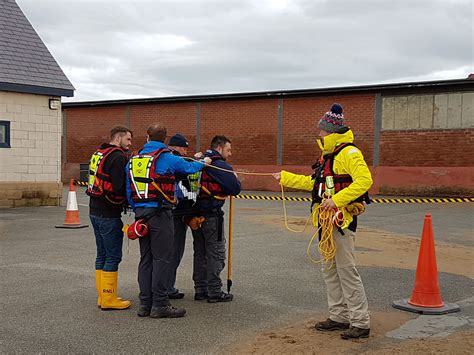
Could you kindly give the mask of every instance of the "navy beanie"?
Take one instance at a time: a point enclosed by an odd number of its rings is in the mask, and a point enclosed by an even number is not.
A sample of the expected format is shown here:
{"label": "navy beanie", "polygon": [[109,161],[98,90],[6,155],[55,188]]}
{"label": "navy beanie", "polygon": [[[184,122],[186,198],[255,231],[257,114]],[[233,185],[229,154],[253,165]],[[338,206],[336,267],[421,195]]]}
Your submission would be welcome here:
{"label": "navy beanie", "polygon": [[339,104],[335,103],[331,106],[330,111],[325,113],[319,122],[319,128],[329,133],[341,133],[345,131],[346,127],[344,123],[343,107]]}
{"label": "navy beanie", "polygon": [[180,134],[174,134],[170,139],[168,145],[170,146],[185,147],[185,148],[189,147],[189,143],[188,142],[184,136]]}

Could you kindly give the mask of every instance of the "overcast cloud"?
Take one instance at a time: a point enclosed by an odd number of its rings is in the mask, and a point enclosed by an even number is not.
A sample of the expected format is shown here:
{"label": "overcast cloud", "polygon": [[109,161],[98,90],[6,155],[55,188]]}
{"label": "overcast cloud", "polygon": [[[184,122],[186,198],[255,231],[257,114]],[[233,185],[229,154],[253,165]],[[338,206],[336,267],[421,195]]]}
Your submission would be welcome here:
{"label": "overcast cloud", "polygon": [[469,0],[361,0],[215,0],[187,1],[101,0],[16,0],[75,87],[75,97],[64,101],[75,101],[277,90],[282,90],[370,84],[389,82],[434,80],[466,78],[473,71],[473,2]]}

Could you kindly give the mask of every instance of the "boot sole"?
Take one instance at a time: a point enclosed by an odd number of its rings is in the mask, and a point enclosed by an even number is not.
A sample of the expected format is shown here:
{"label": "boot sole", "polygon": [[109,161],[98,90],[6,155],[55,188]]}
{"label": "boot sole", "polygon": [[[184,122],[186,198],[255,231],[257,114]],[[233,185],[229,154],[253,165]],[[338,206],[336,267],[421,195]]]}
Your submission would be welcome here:
{"label": "boot sole", "polygon": [[102,307],[102,305],[100,309],[104,311],[115,310],[122,310],[130,308],[131,304],[127,305],[129,306],[123,307]]}
{"label": "boot sole", "polygon": [[185,313],[181,315],[150,315],[151,318],[180,318],[185,316]]}
{"label": "boot sole", "polygon": [[130,306],[123,308],[101,308],[103,307],[99,308],[103,311],[107,311],[118,310],[124,310],[130,308]]}
{"label": "boot sole", "polygon": [[221,300],[215,299],[217,300],[209,299],[206,301],[209,303],[223,303],[230,302],[234,301],[232,299],[230,300]]}
{"label": "boot sole", "polygon": [[315,326],[315,328],[317,331],[326,332],[339,331],[337,330],[342,331],[350,329],[348,328],[339,328],[341,327],[326,329],[328,328],[316,328]]}

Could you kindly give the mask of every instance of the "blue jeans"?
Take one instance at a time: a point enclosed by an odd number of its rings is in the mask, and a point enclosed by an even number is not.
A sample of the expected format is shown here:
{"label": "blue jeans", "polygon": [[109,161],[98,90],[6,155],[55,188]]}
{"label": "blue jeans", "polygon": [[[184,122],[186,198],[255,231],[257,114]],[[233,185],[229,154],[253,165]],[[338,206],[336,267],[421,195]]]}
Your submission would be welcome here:
{"label": "blue jeans", "polygon": [[122,258],[123,233],[122,229],[123,225],[121,218],[106,218],[90,215],[90,219],[93,227],[96,241],[97,250],[97,254],[95,266],[96,270],[101,270],[111,272],[117,271]]}

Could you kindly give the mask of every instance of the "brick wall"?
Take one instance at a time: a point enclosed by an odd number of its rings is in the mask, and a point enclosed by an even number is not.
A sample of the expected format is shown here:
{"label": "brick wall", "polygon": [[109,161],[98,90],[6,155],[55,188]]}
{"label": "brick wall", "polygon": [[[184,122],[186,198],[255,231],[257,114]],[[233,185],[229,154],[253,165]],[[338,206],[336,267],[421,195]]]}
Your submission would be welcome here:
{"label": "brick wall", "polygon": [[276,164],[277,156],[277,100],[240,100],[238,101],[215,101],[202,103],[201,108],[201,133],[202,149],[207,149],[213,136],[218,134],[228,136],[232,143],[232,156],[230,160],[233,164],[252,164],[271,165]]}
{"label": "brick wall", "polygon": [[474,147],[474,129],[457,129],[453,130],[429,130],[385,131],[381,132],[380,151],[380,166],[403,166],[432,167],[474,167],[474,156],[472,153],[472,147]]}
{"label": "brick wall", "polygon": [[316,145],[316,138],[319,132],[317,125],[322,115],[327,111],[334,102],[340,103],[344,108],[344,115],[346,120],[346,124],[353,129],[355,136],[355,142],[363,151],[369,166],[372,162],[373,154],[375,99],[373,95],[348,95],[346,96],[334,96],[294,99],[284,99],[283,104],[283,164],[292,165],[312,165],[319,156],[320,152]]}
{"label": "brick wall", "polygon": [[[277,165],[278,149],[278,98],[265,99],[213,100],[198,102],[185,102],[123,105],[85,108],[66,108],[67,122],[67,154],[62,178],[76,177],[78,170],[78,163],[87,162],[91,154],[100,142],[107,140],[110,127],[118,123],[129,125],[134,132],[134,149],[141,147],[145,140],[145,131],[150,123],[161,122],[167,127],[169,136],[177,132],[183,133],[190,141],[192,153],[199,140],[203,151],[207,149],[212,137],[217,134],[224,134],[232,140],[233,152],[230,163],[246,171],[273,172],[281,170],[282,166]],[[474,163],[469,147],[473,145],[474,129],[462,129],[381,131],[379,137],[379,164],[372,169],[376,180],[372,192],[403,193],[404,189],[412,193],[425,190],[434,193],[433,186],[441,193],[451,193],[443,187],[449,183],[438,176],[455,176],[461,167],[463,173],[472,176]],[[346,94],[337,96],[319,96],[282,99],[282,164],[288,170],[310,173],[309,167],[320,154],[315,141],[318,134],[317,123],[322,115],[328,110],[332,103],[337,102],[343,105],[346,122],[354,131],[356,144],[361,148],[369,166],[373,165],[374,156],[376,94]],[[242,176],[243,188],[248,189],[263,189],[278,190],[278,185],[264,176],[253,177]],[[474,191],[474,179],[466,178],[461,182],[467,188],[461,192],[465,195],[469,191]],[[200,121],[200,131],[196,128]],[[423,190],[423,185],[431,188]]]}
{"label": "brick wall", "polygon": [[167,103],[161,104],[134,105],[130,106],[130,128],[134,131],[133,144],[134,149],[141,148],[146,141],[146,130],[149,125],[156,122],[163,124],[167,128],[167,132],[169,137],[178,132],[184,135],[189,140],[192,152],[196,144],[196,104],[192,103]]}
{"label": "brick wall", "polygon": [[110,138],[110,130],[113,125],[120,124],[127,124],[125,114],[125,106],[109,106],[111,107],[69,109],[65,110],[66,124],[65,131],[67,136],[64,142],[66,148],[63,157],[63,163],[81,163],[88,162],[93,152],[103,142],[109,142]]}
{"label": "brick wall", "polygon": [[8,92],[0,92],[0,120],[10,121],[11,139],[11,148],[0,148],[0,181],[51,181],[56,182],[60,180],[60,143],[61,121],[61,110],[49,110],[49,96],[36,95]]}
{"label": "brick wall", "polygon": [[10,121],[10,148],[0,148],[0,207],[22,206],[26,204],[37,205],[49,205],[59,203],[62,192],[60,159],[61,151],[61,109],[55,110],[49,109],[49,99],[61,99],[57,97],[8,92],[0,92],[0,120]]}

